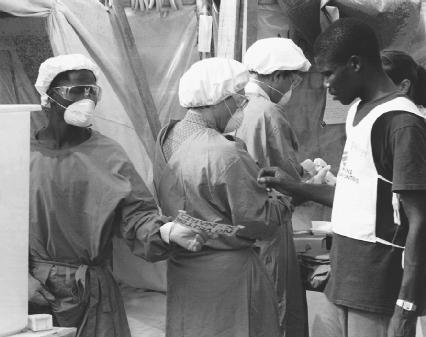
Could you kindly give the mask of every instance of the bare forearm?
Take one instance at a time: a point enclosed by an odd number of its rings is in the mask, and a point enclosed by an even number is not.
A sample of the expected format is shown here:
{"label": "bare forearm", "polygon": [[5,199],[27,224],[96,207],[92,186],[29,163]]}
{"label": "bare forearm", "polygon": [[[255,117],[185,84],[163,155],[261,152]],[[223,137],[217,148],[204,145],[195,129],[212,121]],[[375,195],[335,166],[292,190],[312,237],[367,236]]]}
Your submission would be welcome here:
{"label": "bare forearm", "polygon": [[424,210],[425,195],[421,193],[405,192],[401,197],[406,214],[409,221],[409,230],[406,241],[404,255],[404,266],[403,277],[400,290],[399,298],[415,303],[423,286],[424,267],[426,260],[426,245],[423,244],[426,240],[426,215]]}
{"label": "bare forearm", "polygon": [[332,207],[334,195],[335,187],[323,184],[319,185],[303,183],[299,182],[291,182],[287,184],[286,189],[290,194],[308,200],[317,202],[327,206]]}
{"label": "bare forearm", "polygon": [[414,225],[410,222],[410,229],[407,238],[404,255],[404,268],[403,277],[400,290],[399,298],[415,303],[419,296],[422,287],[424,286],[423,282],[423,278],[425,262],[425,234],[426,223]]}

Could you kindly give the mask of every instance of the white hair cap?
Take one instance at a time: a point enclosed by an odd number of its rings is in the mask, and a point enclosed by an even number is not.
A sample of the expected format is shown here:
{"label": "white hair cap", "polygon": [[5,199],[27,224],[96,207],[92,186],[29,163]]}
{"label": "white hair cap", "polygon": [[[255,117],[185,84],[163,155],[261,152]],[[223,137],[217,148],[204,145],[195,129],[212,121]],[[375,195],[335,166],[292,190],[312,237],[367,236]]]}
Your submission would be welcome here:
{"label": "white hair cap", "polygon": [[41,97],[41,105],[47,104],[48,97],[46,93],[51,83],[56,76],[61,73],[66,71],[73,70],[81,70],[85,69],[89,70],[93,72],[97,79],[99,74],[99,69],[95,63],[92,60],[85,56],[80,54],[69,54],[67,55],[61,55],[54,57],[49,58],[40,65],[39,72],[35,85],[36,90],[40,93]]}
{"label": "white hair cap", "polygon": [[191,66],[185,74],[181,77],[179,85],[179,96],[180,106],[187,108],[214,105],[219,103],[236,92],[244,88],[249,79],[249,74],[247,68],[241,63],[232,59],[214,57],[202,60],[195,63]]}
{"label": "white hair cap", "polygon": [[300,48],[290,39],[276,37],[278,38],[267,38],[258,40],[251,46],[247,50],[243,58],[243,63],[247,66],[249,71],[253,71],[257,73],[266,75],[278,70],[301,71],[306,72],[310,69],[311,64],[305,56]]}

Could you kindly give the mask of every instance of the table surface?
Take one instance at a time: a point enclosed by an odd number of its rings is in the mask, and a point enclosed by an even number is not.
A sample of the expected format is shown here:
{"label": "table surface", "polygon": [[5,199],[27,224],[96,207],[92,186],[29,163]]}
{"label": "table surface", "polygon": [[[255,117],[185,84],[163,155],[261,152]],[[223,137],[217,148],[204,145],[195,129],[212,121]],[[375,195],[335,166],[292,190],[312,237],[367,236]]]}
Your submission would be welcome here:
{"label": "table surface", "polygon": [[55,327],[51,330],[48,330],[35,332],[30,330],[27,330],[17,334],[10,336],[11,337],[75,337],[77,329],[75,328],[65,328]]}

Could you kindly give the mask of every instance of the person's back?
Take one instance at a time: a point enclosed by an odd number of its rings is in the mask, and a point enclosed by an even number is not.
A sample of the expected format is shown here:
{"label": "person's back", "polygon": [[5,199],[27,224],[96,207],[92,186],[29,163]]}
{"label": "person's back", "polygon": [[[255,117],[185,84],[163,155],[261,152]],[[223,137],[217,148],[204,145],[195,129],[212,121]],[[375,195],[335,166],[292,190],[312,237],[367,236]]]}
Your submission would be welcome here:
{"label": "person's back", "polygon": [[274,215],[268,220],[268,211],[271,207],[266,190],[257,184],[258,168],[253,160],[240,144],[226,138],[222,133],[237,109],[237,102],[240,96],[238,92],[248,80],[248,72],[238,61],[213,58],[195,63],[182,78],[179,91],[181,105],[190,109],[181,122],[172,122],[160,132],[156,147],[156,155],[154,165],[154,180],[160,206],[164,214],[176,216],[181,209],[190,216],[206,221],[233,226],[245,226],[234,235],[220,234],[209,238],[198,253],[189,253],[179,248],[173,249],[168,260],[168,286],[166,337],[233,336],[249,337],[266,336],[279,337],[277,303],[273,287],[259,258],[252,246],[256,239],[267,236],[270,230],[278,225]]}

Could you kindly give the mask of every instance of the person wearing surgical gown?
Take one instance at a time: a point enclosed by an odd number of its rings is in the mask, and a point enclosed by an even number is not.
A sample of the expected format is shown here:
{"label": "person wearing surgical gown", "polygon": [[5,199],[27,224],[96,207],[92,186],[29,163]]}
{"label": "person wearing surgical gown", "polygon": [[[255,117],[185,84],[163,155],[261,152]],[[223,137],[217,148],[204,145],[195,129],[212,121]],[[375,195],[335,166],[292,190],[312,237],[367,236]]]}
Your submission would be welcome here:
{"label": "person wearing surgical gown", "polygon": [[[302,81],[302,73],[308,71],[310,64],[299,47],[295,45],[292,40],[284,38],[265,38],[257,41],[249,47],[242,62],[247,66],[251,76],[249,81],[245,88],[245,93],[249,98],[249,102],[243,111],[242,122],[236,133],[247,145],[247,150],[261,168],[273,166],[279,167],[296,179],[300,179],[303,174],[303,169],[297,159],[298,143],[296,135],[287,119],[283,109],[291,96],[291,91]],[[291,221],[293,205],[287,196],[288,210],[281,215],[282,219],[279,234],[275,236],[274,240],[264,240],[257,243],[260,248],[260,254],[275,285],[279,301],[280,313],[280,323],[285,336],[304,337],[308,335],[307,312],[305,296],[300,277],[299,268],[294,246],[292,225]]]}
{"label": "person wearing surgical gown", "polygon": [[280,337],[277,302],[272,282],[253,247],[256,239],[270,237],[278,223],[276,209],[282,206],[279,201],[268,197],[267,191],[257,183],[258,167],[242,145],[231,137],[226,137],[222,134],[225,130],[230,131],[235,127],[234,112],[245,105],[246,99],[242,91],[250,75],[241,63],[230,59],[212,58],[197,62],[181,77],[179,88],[179,103],[188,110],[182,121],[171,121],[159,134],[154,168],[156,189],[160,207],[165,215],[175,217],[181,209],[191,216],[207,221],[234,226],[245,226],[233,236],[218,235],[209,237],[199,252],[191,252],[178,248],[170,254],[168,261],[167,311],[166,337]]}
{"label": "person wearing surgical gown", "polygon": [[36,85],[42,99],[42,104],[49,119],[47,127],[36,131],[31,143],[29,250],[30,261],[29,280],[29,302],[39,307],[45,305],[53,315],[55,325],[66,327],[77,327],[77,337],[130,337],[130,332],[120,292],[111,272],[112,238],[114,234],[119,234],[126,239],[135,254],[151,261],[166,259],[171,245],[163,241],[159,230],[169,219],[159,215],[156,203],[124,151],[117,143],[90,128],[94,107],[100,97],[100,88],[96,83],[99,71],[96,65],[84,55],[60,55],[49,59],[41,65]]}

